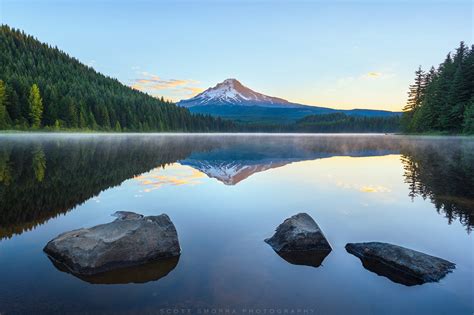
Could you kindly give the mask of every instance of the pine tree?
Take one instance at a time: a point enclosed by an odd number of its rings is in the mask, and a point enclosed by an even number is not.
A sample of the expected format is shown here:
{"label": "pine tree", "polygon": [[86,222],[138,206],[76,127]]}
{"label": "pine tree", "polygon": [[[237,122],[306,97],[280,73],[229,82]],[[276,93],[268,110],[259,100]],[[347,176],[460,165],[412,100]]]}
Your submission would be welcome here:
{"label": "pine tree", "polygon": [[3,81],[1,79],[0,81],[0,129],[3,129],[7,127],[9,122],[7,109],[6,104],[7,97],[6,92],[6,87]]}
{"label": "pine tree", "polygon": [[449,121],[450,119],[451,105],[449,102],[448,95],[449,95],[452,83],[455,69],[453,61],[450,52],[444,61],[438,69],[439,76],[436,89],[436,99],[434,103],[434,108],[438,121],[436,122],[435,129],[444,131],[448,130],[450,124]]}
{"label": "pine tree", "polygon": [[403,109],[404,112],[402,122],[406,131],[414,131],[415,128],[413,118],[414,120],[416,110],[418,109],[423,101],[425,88],[425,76],[424,72],[420,66],[415,73],[415,80],[414,84],[410,85],[408,94],[408,98],[407,103]]}
{"label": "pine tree", "polygon": [[474,134],[474,96],[470,101],[466,107],[466,109],[464,115],[463,128],[463,132],[467,134]]}
{"label": "pine tree", "polygon": [[470,50],[465,46],[464,42],[461,42],[459,48],[457,49],[453,59],[453,69],[455,69],[454,75],[450,87],[447,100],[449,106],[447,115],[445,117],[445,127],[449,130],[459,132],[462,130],[462,125],[465,108],[472,92],[471,92],[469,87],[470,83],[468,80],[470,79],[468,73],[469,67],[466,63],[466,59]]}
{"label": "pine tree", "polygon": [[425,74],[420,65],[415,74],[415,83],[410,86],[408,94],[408,100],[406,106],[402,109],[405,111],[413,111],[417,109],[421,104],[423,100],[425,87]]}
{"label": "pine tree", "polygon": [[436,83],[437,73],[435,68],[431,67],[424,77],[424,87],[425,85],[423,100],[419,108],[416,112],[413,118],[413,127],[416,132],[425,132],[430,131],[433,127],[434,123],[437,119],[434,112],[433,107],[433,102],[434,94],[436,87]]}
{"label": "pine tree", "polygon": [[28,101],[30,112],[29,117],[30,115],[31,125],[34,129],[40,127],[43,110],[43,106],[39,88],[36,84],[33,84],[30,90]]}

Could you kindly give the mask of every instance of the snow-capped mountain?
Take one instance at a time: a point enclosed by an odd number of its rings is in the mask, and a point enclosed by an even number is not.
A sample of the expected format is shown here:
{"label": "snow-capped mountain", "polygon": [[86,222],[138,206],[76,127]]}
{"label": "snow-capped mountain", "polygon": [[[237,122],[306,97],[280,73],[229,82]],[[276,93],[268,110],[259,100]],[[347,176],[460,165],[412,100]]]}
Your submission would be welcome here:
{"label": "snow-capped mountain", "polygon": [[243,85],[236,79],[227,79],[213,87],[210,88],[190,99],[178,102],[178,105],[185,107],[201,106],[208,105],[241,106],[251,106],[274,107],[290,107],[288,108],[300,107],[301,105],[288,102],[288,101],[280,98],[268,96],[254,91]]}
{"label": "snow-capped mountain", "polygon": [[290,102],[284,99],[270,96],[259,93],[245,86],[235,79],[227,79],[215,86],[208,89],[192,98],[178,102],[177,105],[188,108],[192,113],[205,114],[232,120],[244,121],[251,122],[258,121],[259,123],[267,121],[274,123],[293,123],[298,120],[309,115],[337,113],[344,113],[348,115],[363,116],[384,116],[399,115],[400,113],[381,110],[355,109],[351,110],[345,110],[299,104]]}

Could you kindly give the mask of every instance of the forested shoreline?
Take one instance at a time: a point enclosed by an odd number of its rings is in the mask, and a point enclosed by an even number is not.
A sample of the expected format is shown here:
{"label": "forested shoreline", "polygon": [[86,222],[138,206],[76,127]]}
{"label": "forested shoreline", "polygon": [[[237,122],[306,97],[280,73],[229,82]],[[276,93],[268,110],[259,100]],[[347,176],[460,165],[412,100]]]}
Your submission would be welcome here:
{"label": "forested shoreline", "polygon": [[187,110],[162,99],[158,99],[124,85],[117,80],[103,75],[56,48],[43,43],[21,31],[2,25],[0,29],[0,129],[39,130],[59,130],[63,129],[107,131],[184,131],[222,131],[231,130],[235,127],[232,122],[206,115],[192,114]]}
{"label": "forested shoreline", "polygon": [[408,92],[408,100],[402,118],[402,130],[407,133],[434,133],[457,134],[474,134],[474,45],[469,48],[462,41],[454,54],[448,53],[445,59],[437,68],[432,67],[426,72],[420,67],[415,73],[415,79]]}
{"label": "forested shoreline", "polygon": [[159,99],[124,85],[117,80],[101,74],[58,49],[43,43],[19,30],[2,25],[0,29],[0,130],[40,131],[159,132],[362,132],[382,132],[474,134],[474,47],[469,48],[462,42],[454,54],[449,54],[436,70],[433,66],[427,73],[420,68],[416,72],[415,83],[410,86],[408,101],[402,116],[381,117],[350,116],[341,113],[310,115],[290,124],[264,123],[251,123],[229,120],[209,115],[195,114],[164,99]]}

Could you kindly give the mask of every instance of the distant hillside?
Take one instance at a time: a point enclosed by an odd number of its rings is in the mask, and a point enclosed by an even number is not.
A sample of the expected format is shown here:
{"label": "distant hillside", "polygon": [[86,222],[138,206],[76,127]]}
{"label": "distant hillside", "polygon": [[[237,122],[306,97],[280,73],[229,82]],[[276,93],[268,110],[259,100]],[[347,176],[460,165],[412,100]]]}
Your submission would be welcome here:
{"label": "distant hillside", "polygon": [[74,128],[100,130],[131,131],[222,131],[231,129],[234,124],[207,116],[191,114],[188,110],[166,101],[160,100],[126,86],[115,79],[103,75],[56,48],[40,42],[33,37],[4,25],[0,28],[0,129],[16,128],[41,128],[45,127],[58,128]]}
{"label": "distant hillside", "polygon": [[377,118],[378,117],[391,117],[400,116],[400,113],[380,110],[355,109],[351,110],[337,110],[328,108],[308,106],[297,107],[274,107],[252,106],[231,106],[209,105],[189,107],[189,110],[193,113],[200,113],[244,123],[286,124],[293,123],[309,115],[322,115],[338,113],[342,113],[351,116],[360,116]]}
{"label": "distant hillside", "polygon": [[178,102],[178,105],[189,108],[192,113],[208,114],[214,116],[241,122],[264,123],[282,123],[284,124],[293,123],[302,118],[309,115],[315,115],[337,113],[344,113],[351,116],[386,117],[399,115],[401,113],[381,110],[358,109],[348,110],[339,110],[330,108],[304,105],[290,102],[284,99],[268,96],[257,92],[245,86],[235,79],[227,79],[190,99]]}

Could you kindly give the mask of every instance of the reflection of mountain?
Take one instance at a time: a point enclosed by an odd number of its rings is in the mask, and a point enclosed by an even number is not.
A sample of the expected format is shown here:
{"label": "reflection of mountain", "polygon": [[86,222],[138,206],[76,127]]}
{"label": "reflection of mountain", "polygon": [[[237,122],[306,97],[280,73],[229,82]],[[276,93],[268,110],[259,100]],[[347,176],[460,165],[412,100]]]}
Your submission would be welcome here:
{"label": "reflection of mountain", "polygon": [[459,219],[470,230],[474,225],[474,141],[450,138],[445,140],[362,135],[284,136],[267,135],[241,136],[155,136],[149,135],[91,136],[15,136],[0,136],[0,239],[21,233],[73,208],[109,188],[120,184],[125,180],[160,166],[164,167],[179,160],[182,164],[189,165],[229,185],[234,185],[255,173],[282,166],[292,162],[339,156],[376,156],[402,153],[406,181],[411,189],[410,196],[419,195],[432,201],[440,213],[444,213],[449,220]]}
{"label": "reflection of mountain", "polygon": [[258,164],[246,163],[246,161],[208,161],[192,159],[187,159],[181,162],[181,164],[190,166],[204,173],[209,177],[217,179],[227,185],[234,185],[247,178],[255,173],[266,171],[266,170],[283,166],[292,162],[290,161],[283,161],[275,162],[271,160],[269,161],[262,161]]}
{"label": "reflection of mountain", "polygon": [[244,140],[238,141],[231,139],[212,150],[193,153],[187,158],[179,162],[183,165],[188,165],[204,173],[209,177],[214,178],[227,185],[234,185],[256,173],[262,172],[271,169],[281,167],[294,162],[327,158],[339,155],[356,156],[376,156],[399,153],[394,143],[378,147],[372,145],[366,142],[363,146],[359,141],[350,142],[348,138],[334,139],[326,138],[320,139],[314,144],[294,137],[271,138],[266,137],[264,142],[256,138],[252,141]]}

